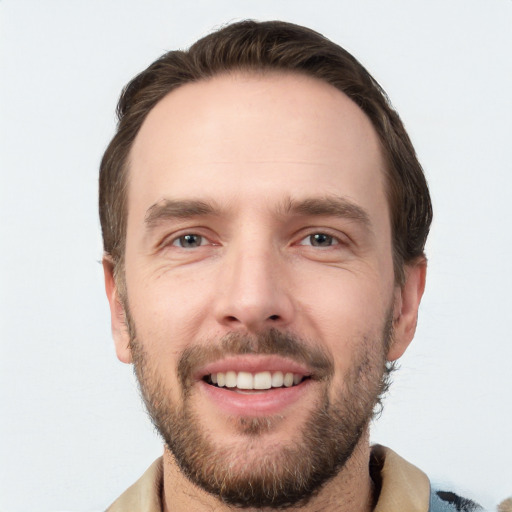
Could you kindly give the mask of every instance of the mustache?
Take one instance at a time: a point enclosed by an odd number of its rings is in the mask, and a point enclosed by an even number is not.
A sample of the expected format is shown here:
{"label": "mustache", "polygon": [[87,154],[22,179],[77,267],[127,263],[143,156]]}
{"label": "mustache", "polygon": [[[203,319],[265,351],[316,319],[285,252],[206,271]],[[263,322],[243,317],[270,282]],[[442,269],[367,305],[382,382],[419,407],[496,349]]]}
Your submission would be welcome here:
{"label": "mustache", "polygon": [[252,354],[257,355],[277,355],[291,359],[307,367],[312,373],[312,377],[316,380],[329,380],[334,373],[334,362],[332,357],[326,350],[295,335],[280,331],[274,328],[256,335],[251,335],[234,332],[226,334],[218,341],[213,341],[190,347],[184,350],[178,362],[177,373],[184,390],[189,389],[193,382],[192,377],[200,367],[228,356],[232,356]]}

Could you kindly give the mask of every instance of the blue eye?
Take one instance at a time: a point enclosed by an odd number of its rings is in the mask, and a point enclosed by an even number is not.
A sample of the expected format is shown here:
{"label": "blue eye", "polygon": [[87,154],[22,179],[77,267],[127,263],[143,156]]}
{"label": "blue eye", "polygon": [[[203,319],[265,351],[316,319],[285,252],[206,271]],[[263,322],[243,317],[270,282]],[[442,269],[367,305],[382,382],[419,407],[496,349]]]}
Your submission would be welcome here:
{"label": "blue eye", "polygon": [[198,247],[204,244],[204,239],[202,236],[195,234],[186,234],[174,240],[172,245],[181,247],[186,249]]}
{"label": "blue eye", "polygon": [[302,241],[301,245],[309,245],[315,247],[330,247],[334,245],[338,245],[338,240],[334,237],[325,233],[315,233],[308,236]]}
{"label": "blue eye", "polygon": [[316,233],[318,234],[310,235],[310,241],[312,246],[317,246],[322,247],[329,246],[333,245],[333,237],[325,234],[323,233]]}

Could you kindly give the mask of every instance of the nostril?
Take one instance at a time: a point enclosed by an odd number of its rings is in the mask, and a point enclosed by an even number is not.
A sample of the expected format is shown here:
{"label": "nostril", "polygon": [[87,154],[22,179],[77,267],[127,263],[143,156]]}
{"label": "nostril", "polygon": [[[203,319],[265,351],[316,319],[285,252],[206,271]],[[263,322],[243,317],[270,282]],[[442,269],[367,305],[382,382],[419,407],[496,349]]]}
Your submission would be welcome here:
{"label": "nostril", "polygon": [[228,316],[227,319],[230,322],[236,322],[239,320],[236,317],[232,316]]}
{"label": "nostril", "polygon": [[279,320],[279,316],[277,315],[272,315],[268,318],[271,320],[276,321],[274,320]]}

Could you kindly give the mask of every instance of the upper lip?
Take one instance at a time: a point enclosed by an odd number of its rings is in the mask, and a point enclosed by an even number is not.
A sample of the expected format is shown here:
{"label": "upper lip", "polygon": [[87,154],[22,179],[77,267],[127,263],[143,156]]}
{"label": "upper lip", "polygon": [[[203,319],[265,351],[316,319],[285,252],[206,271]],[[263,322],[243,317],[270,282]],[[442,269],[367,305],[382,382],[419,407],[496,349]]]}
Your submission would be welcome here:
{"label": "upper lip", "polygon": [[228,356],[222,359],[207,364],[198,369],[194,376],[195,380],[200,380],[209,375],[219,373],[224,373],[228,371],[256,373],[267,371],[274,372],[280,371],[284,373],[292,373],[304,376],[309,376],[313,373],[302,364],[290,359],[281,356],[273,355],[259,355],[250,354],[238,356]]}

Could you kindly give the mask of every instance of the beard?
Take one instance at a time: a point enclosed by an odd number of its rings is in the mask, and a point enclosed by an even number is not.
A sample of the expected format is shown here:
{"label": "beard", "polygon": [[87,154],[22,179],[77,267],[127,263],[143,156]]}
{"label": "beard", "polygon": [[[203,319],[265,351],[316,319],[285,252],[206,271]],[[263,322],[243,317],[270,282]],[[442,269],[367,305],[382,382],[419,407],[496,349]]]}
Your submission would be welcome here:
{"label": "beard", "polygon": [[[182,353],[177,366],[178,379],[181,386],[181,398],[180,402],[170,399],[169,386],[158,373],[137,337],[133,320],[127,315],[134,369],[145,404],[152,421],[181,471],[191,482],[228,505],[240,508],[259,508],[282,509],[292,506],[304,506],[329,481],[343,469],[365,432],[377,406],[381,406],[381,397],[388,390],[391,368],[386,362],[386,355],[392,339],[392,317],[389,313],[380,340],[364,337],[360,340],[350,369],[339,388],[329,392],[334,374],[333,358],[321,349],[295,336],[273,329],[255,337],[233,333],[219,340],[191,347]],[[193,371],[206,362],[215,361],[224,355],[269,354],[281,355],[308,365],[322,389],[302,428],[297,428],[297,435],[281,443],[265,444],[264,435],[272,432],[282,417],[245,417],[229,418],[237,432],[236,440],[227,438],[225,442],[214,442],[204,428],[200,412],[194,409]]]}

